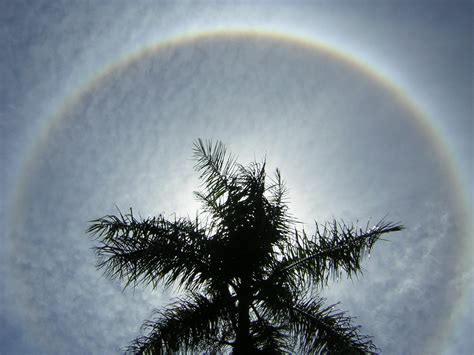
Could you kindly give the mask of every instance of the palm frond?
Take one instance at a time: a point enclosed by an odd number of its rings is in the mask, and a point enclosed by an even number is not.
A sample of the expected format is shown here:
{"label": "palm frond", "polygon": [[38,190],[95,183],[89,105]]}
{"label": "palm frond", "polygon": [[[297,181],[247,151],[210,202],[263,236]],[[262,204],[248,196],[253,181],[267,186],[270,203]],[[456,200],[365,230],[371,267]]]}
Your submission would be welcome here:
{"label": "palm frond", "polygon": [[141,329],[149,334],[137,338],[129,345],[126,351],[136,354],[155,354],[194,351],[219,351],[232,344],[230,340],[234,335],[228,313],[226,299],[217,297],[211,299],[199,293],[192,293],[187,297],[179,300],[162,310],[156,312],[156,318],[145,322]]}
{"label": "palm frond", "polygon": [[265,354],[282,354],[292,350],[292,345],[287,336],[286,327],[271,324],[267,319],[259,318],[251,322],[250,329],[251,334],[254,341],[254,345]]}
{"label": "palm frond", "polygon": [[351,324],[351,317],[347,316],[345,312],[336,309],[335,305],[327,307],[323,307],[324,299],[320,298],[298,300],[288,305],[287,321],[289,325],[291,335],[297,340],[301,352],[306,353],[352,354],[360,354],[373,353],[378,350],[372,342],[371,337],[359,334],[359,326],[355,326]]}
{"label": "palm frond", "polygon": [[325,286],[331,276],[335,279],[339,279],[344,271],[349,277],[361,272],[361,261],[365,256],[369,255],[375,243],[383,234],[403,230],[403,225],[382,220],[373,227],[368,226],[364,229],[334,221],[330,224],[326,224],[321,228],[317,225],[316,234],[310,238],[304,231],[300,233],[296,231],[292,242],[288,244],[283,252],[284,258],[275,266],[274,270],[268,279],[268,283],[278,277],[297,277],[302,283],[317,284]]}
{"label": "palm frond", "polygon": [[210,278],[211,273],[209,261],[211,252],[210,244],[205,234],[197,225],[187,218],[176,219],[172,222],[161,216],[138,220],[134,216],[131,210],[129,214],[117,216],[109,215],[92,221],[87,232],[99,239],[100,245],[94,248],[98,260],[97,267],[105,270],[105,275],[110,278],[126,282],[126,286],[139,284],[150,285],[156,287],[159,281],[165,281],[166,286],[176,282],[185,287],[195,288],[204,283]]}
{"label": "palm frond", "polygon": [[205,141],[198,139],[194,144],[194,157],[196,161],[195,168],[200,174],[200,178],[203,182],[207,194],[216,200],[229,190],[235,176],[236,164],[236,160],[232,155],[228,154],[225,146],[220,142],[213,144],[211,140]]}

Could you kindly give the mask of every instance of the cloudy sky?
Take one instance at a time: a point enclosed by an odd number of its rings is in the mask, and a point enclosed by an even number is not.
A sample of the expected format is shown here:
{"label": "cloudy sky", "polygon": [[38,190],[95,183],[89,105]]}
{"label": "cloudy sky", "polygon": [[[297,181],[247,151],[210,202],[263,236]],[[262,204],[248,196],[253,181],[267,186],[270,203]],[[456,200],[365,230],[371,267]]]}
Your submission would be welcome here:
{"label": "cloudy sky", "polygon": [[382,1],[254,2],[66,1],[0,1],[0,157],[1,161],[0,354],[116,354],[139,333],[141,322],[173,296],[172,290],[123,290],[123,285],[105,279],[94,267],[93,241],[86,236],[87,220],[132,207],[143,216],[159,214],[193,215],[199,207],[191,196],[199,187],[192,160],[192,141],[200,137],[224,141],[243,163],[266,156],[270,169],[280,168],[290,190],[290,210],[310,232],[314,223],[339,218],[364,225],[384,218],[402,222],[407,229],[380,243],[366,262],[363,276],[355,280],[340,280],[324,293],[329,302],[340,302],[386,354],[469,354],[473,347],[473,284],[472,209],[473,187],[472,64],[473,60],[472,5],[470,1]]}

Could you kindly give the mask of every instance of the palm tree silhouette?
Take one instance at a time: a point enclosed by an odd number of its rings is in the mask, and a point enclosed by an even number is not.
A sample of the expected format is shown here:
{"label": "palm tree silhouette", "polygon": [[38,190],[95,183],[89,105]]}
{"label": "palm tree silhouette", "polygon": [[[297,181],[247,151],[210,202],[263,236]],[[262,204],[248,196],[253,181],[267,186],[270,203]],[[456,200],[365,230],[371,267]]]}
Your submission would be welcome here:
{"label": "palm tree silhouette", "polygon": [[200,174],[203,191],[194,193],[202,204],[203,210],[195,219],[185,218],[167,219],[163,216],[137,220],[130,208],[129,214],[109,215],[92,221],[87,232],[99,239],[99,245],[94,248],[98,259],[97,267],[109,278],[125,281],[126,286],[151,285],[155,288],[162,282],[166,286],[177,285],[184,295],[171,304],[155,312],[155,318],[144,323],[143,327],[147,335],[139,337],[129,344],[127,351],[142,354],[156,354],[176,352],[203,351],[212,353],[230,351],[236,354],[299,352],[304,353],[338,353],[349,354],[378,351],[369,336],[359,334],[359,327],[351,324],[351,318],[333,305],[325,306],[325,300],[317,293],[332,279],[339,278],[344,272],[349,278],[361,272],[361,260],[369,253],[375,243],[383,234],[401,230],[403,226],[383,220],[371,228],[362,228],[336,221],[318,226],[312,236],[296,228],[297,222],[288,212],[285,186],[277,168],[273,178],[266,181],[265,163],[253,162],[247,166],[239,165],[222,144],[199,140],[194,143],[195,168]]}

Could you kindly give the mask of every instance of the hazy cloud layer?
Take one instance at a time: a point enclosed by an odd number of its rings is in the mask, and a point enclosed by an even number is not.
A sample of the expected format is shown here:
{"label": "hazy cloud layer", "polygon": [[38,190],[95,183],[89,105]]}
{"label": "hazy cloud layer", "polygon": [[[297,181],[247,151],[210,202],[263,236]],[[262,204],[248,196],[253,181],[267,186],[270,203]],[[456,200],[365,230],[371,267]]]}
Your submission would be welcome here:
{"label": "hazy cloud layer", "polygon": [[[401,80],[419,93],[424,104],[445,110],[451,116],[432,118],[445,127],[464,170],[468,171],[472,107],[465,93],[470,67],[465,60],[473,55],[459,36],[466,35],[463,2],[442,16],[447,4],[428,7],[426,3],[396,7],[394,1],[375,9],[373,19],[360,9],[344,2],[326,7],[280,5],[276,6],[239,4],[234,7],[212,4],[151,5],[141,1],[137,7],[118,2],[19,2],[0,6],[1,38],[6,50],[0,56],[0,78],[9,85],[0,87],[0,112],[2,151],[2,202],[0,209],[3,227],[0,299],[0,353],[115,353],[137,334],[140,324],[154,308],[173,297],[173,291],[123,290],[121,285],[106,280],[94,269],[93,242],[84,235],[88,220],[130,206],[144,216],[161,213],[194,214],[197,206],[191,195],[199,186],[191,158],[192,141],[199,137],[223,140],[243,163],[266,155],[270,168],[279,167],[290,188],[291,210],[311,232],[314,219],[323,222],[334,217],[365,224],[369,217],[374,224],[387,213],[389,219],[403,222],[408,228],[379,245],[366,263],[366,273],[357,281],[342,280],[325,293],[330,301],[342,300],[342,308],[350,311],[384,353],[439,353],[447,342],[447,353],[466,353],[474,344],[466,335],[473,326],[472,307],[457,303],[473,277],[465,262],[466,214],[459,202],[456,187],[436,144],[412,111],[402,106],[386,88],[357,69],[322,52],[264,38],[207,40],[184,46],[171,47],[114,72],[67,110],[58,125],[49,131],[46,145],[32,143],[67,96],[110,62],[145,42],[213,21],[221,25],[239,22],[254,26],[259,22],[318,34],[321,23],[311,26],[311,17],[334,25],[323,30],[324,34],[372,59],[380,48],[380,58],[387,57],[386,68],[399,68]],[[21,171],[28,153],[35,160]],[[443,328],[453,318],[456,327]],[[266,21],[264,14],[273,8],[274,12]],[[374,28],[362,24],[372,19]],[[426,13],[419,22],[415,13]]]}

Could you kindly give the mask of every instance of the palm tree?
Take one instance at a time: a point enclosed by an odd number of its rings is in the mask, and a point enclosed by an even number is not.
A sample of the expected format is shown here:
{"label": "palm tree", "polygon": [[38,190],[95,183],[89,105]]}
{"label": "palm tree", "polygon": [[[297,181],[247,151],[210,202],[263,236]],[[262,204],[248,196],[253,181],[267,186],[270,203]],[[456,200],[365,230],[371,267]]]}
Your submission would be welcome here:
{"label": "palm tree", "polygon": [[371,353],[377,350],[370,337],[359,334],[359,327],[351,324],[351,318],[333,305],[326,306],[318,292],[332,280],[344,274],[351,277],[361,272],[361,260],[369,253],[375,243],[383,234],[401,230],[403,226],[383,220],[371,228],[362,228],[336,221],[317,226],[313,236],[296,228],[296,220],[289,215],[286,199],[286,189],[278,169],[270,182],[266,181],[265,163],[253,162],[247,166],[239,165],[222,144],[199,140],[194,145],[195,168],[200,174],[203,190],[194,194],[202,204],[203,211],[194,218],[179,218],[167,219],[162,215],[153,218],[137,219],[130,208],[129,214],[109,215],[92,221],[87,231],[99,240],[99,245],[94,248],[98,259],[97,267],[104,270],[105,276],[125,282],[126,286],[149,285],[155,288],[161,284],[178,286],[183,295],[173,303],[155,312],[155,318],[144,323],[145,335],[137,338],[128,346],[127,351],[143,354],[156,354],[176,352],[203,351],[213,353],[233,350],[234,354],[301,352],[306,353]]}

